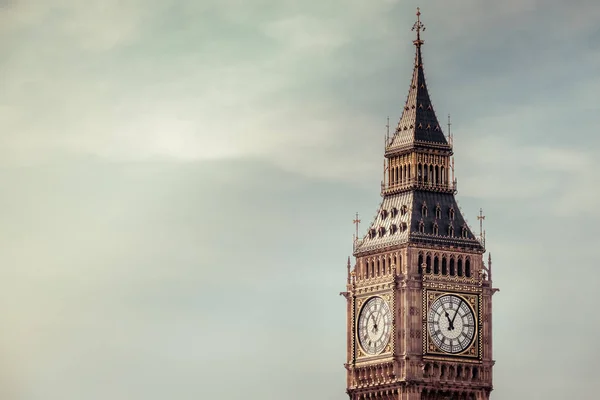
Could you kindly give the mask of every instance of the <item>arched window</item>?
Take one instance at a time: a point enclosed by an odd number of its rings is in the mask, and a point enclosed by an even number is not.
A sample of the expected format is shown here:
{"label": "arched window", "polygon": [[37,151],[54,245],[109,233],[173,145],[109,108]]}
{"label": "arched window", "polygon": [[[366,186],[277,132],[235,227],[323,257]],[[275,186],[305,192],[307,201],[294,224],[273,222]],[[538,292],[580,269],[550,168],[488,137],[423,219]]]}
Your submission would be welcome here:
{"label": "arched window", "polygon": [[434,183],[434,169],[433,165],[429,165],[429,182],[430,184]]}
{"label": "arched window", "polygon": [[427,211],[428,213],[427,207],[426,203],[425,205],[424,203],[422,206],[422,215],[423,217],[427,217]]}
{"label": "arched window", "polygon": [[427,255],[426,260],[426,271],[427,273],[431,273],[431,256],[429,255]]}
{"label": "arched window", "polygon": [[446,257],[442,257],[442,275],[446,275],[448,274],[447,265],[447,261]]}
{"label": "arched window", "polygon": [[419,254],[418,259],[418,273],[421,274],[422,274],[423,255],[421,254]]}
{"label": "arched window", "polygon": [[433,233],[434,235],[438,235],[439,233],[439,228],[437,222],[434,222],[433,227]]}
{"label": "arched window", "polygon": [[439,274],[439,261],[438,256],[435,256],[434,259],[434,274]]}
{"label": "arched window", "polygon": [[436,219],[441,219],[441,208],[438,204],[436,207],[435,216],[436,214]]}
{"label": "arched window", "polygon": [[450,258],[450,275],[453,276],[455,275],[455,262],[454,258]]}
{"label": "arched window", "polygon": [[448,235],[452,237],[454,236],[454,228],[451,224],[448,229]]}
{"label": "arched window", "polygon": [[457,275],[459,276],[463,276],[463,263],[461,258],[460,257],[457,261]]}
{"label": "arched window", "polygon": [[424,233],[424,222],[421,220],[419,224],[419,231],[420,233]]}
{"label": "arched window", "polygon": [[471,273],[470,260],[468,257],[465,261],[465,276],[467,277],[471,277]]}
{"label": "arched window", "polygon": [[449,216],[450,220],[454,220],[455,216],[455,212],[453,208],[450,208],[449,211]]}

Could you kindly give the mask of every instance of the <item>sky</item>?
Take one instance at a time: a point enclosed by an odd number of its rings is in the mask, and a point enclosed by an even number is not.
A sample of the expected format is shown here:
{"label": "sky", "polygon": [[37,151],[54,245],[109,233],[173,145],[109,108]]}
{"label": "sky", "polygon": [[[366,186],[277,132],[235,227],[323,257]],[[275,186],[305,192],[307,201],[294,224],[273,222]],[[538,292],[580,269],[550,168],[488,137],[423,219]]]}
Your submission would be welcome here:
{"label": "sky", "polygon": [[494,286],[501,289],[494,297],[494,400],[595,398],[600,320],[595,300],[600,277],[597,255],[600,181],[595,171],[600,117],[600,5],[594,0],[416,1],[302,0],[105,0],[97,3],[72,0],[0,0],[0,349],[0,398],[9,400],[258,399],[345,399],[345,299],[346,259],[351,254],[354,212],[360,212],[363,234],[378,209],[386,117],[396,125],[408,92],[414,53],[412,26],[418,5],[425,25],[423,57],[430,94],[441,123],[451,113],[459,204],[477,233],[477,213],[484,208],[488,250],[493,254]]}

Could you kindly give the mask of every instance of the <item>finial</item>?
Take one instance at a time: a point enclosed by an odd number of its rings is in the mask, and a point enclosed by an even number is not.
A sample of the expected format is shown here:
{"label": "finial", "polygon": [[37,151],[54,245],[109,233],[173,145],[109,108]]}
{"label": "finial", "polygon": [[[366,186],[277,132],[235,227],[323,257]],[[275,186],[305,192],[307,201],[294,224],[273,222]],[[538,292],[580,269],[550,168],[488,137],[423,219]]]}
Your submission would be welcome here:
{"label": "finial", "polygon": [[425,30],[425,26],[423,24],[420,20],[420,16],[421,14],[420,9],[418,6],[416,16],[417,16],[417,20],[414,25],[413,24],[412,30],[417,32],[417,38],[413,43],[418,47],[423,44],[423,42],[420,38],[420,32]]}
{"label": "finial", "polygon": [[485,220],[485,215],[483,215],[482,207],[481,209],[480,207],[480,212],[477,218],[479,220],[480,224],[480,239],[483,246],[485,247],[485,234],[483,230],[483,220]]}
{"label": "finial", "polygon": [[353,220],[353,224],[354,222],[356,228],[355,241],[357,241],[359,237],[359,225],[361,221],[359,218],[359,215],[357,211],[356,216],[357,217]]}
{"label": "finial", "polygon": [[351,281],[351,265],[350,256],[348,256],[347,265],[347,283],[349,284]]}
{"label": "finial", "polygon": [[451,123],[450,114],[448,114],[448,124],[447,122],[448,128],[448,134],[449,144],[452,145],[453,143],[453,137],[451,131]]}
{"label": "finial", "polygon": [[386,130],[387,128],[386,135],[386,146],[388,145],[389,141],[389,131],[390,127],[389,122],[389,115],[387,118]]}

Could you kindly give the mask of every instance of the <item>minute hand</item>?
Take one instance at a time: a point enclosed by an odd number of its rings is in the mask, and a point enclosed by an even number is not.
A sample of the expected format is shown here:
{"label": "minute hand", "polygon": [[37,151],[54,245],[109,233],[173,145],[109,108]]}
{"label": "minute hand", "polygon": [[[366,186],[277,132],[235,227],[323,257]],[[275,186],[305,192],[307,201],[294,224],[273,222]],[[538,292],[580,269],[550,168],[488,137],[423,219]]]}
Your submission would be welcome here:
{"label": "minute hand", "polygon": [[462,305],[463,300],[461,297],[461,299],[458,306],[457,310],[454,315],[452,319],[451,324],[453,326],[454,321],[460,309],[461,304]]}

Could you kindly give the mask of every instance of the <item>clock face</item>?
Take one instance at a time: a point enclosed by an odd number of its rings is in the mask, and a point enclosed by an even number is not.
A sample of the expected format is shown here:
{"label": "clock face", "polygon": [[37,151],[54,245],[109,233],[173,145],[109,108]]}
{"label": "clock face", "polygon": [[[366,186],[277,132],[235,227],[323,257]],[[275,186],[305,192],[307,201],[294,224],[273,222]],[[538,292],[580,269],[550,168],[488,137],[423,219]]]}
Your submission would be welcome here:
{"label": "clock face", "polygon": [[358,337],[360,345],[365,352],[370,355],[375,355],[381,353],[389,341],[391,335],[392,315],[388,304],[380,297],[372,297],[365,303],[360,312],[358,320]]}
{"label": "clock face", "polygon": [[455,354],[461,353],[467,349],[472,343],[476,333],[476,319],[472,308],[462,297],[451,294],[446,294],[441,296],[432,303],[428,312],[427,320],[428,330],[431,339],[439,349],[446,353]]}

